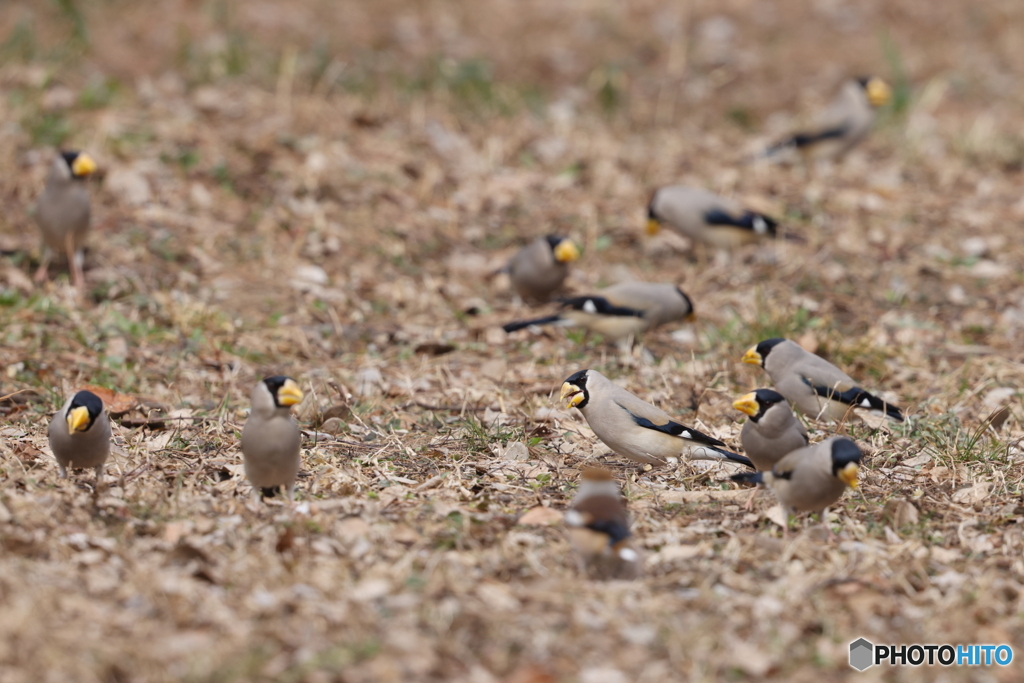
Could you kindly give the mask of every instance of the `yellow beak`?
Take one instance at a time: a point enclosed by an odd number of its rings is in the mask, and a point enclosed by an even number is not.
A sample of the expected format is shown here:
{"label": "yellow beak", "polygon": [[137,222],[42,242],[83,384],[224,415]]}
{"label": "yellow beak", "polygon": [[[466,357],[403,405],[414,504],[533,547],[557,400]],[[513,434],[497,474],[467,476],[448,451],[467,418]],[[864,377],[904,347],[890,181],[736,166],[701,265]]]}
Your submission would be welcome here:
{"label": "yellow beak", "polygon": [[557,261],[561,263],[569,263],[578,259],[580,255],[579,249],[570,239],[564,239],[554,248],[554,254]]}
{"label": "yellow beak", "polygon": [[304,399],[304,394],[298,386],[293,380],[288,379],[281,387],[278,391],[277,399],[279,404],[283,406],[291,406],[299,403]]}
{"label": "yellow beak", "polygon": [[859,466],[855,463],[851,462],[841,469],[837,474],[838,478],[855,491],[858,487]]}
{"label": "yellow beak", "polygon": [[751,392],[734,401],[732,405],[735,409],[752,417],[758,414],[760,407],[756,399],[756,394]]}
{"label": "yellow beak", "polygon": [[763,360],[761,354],[757,350],[756,346],[750,348],[744,355],[742,358],[742,362],[748,364],[762,365]]}
{"label": "yellow beak", "polygon": [[585,395],[581,389],[575,385],[565,381],[561,387],[560,400],[566,400],[566,408],[570,408],[574,407],[583,401],[585,397]]}
{"label": "yellow beak", "polygon": [[87,408],[83,406],[79,406],[69,411],[66,417],[69,433],[81,432],[88,429],[90,418],[89,413]]}
{"label": "yellow beak", "polygon": [[646,225],[646,231],[647,235],[652,236],[658,234],[661,228],[660,222],[656,219],[652,218],[649,218]]}
{"label": "yellow beak", "polygon": [[71,166],[74,176],[79,177],[88,176],[97,170],[97,166],[94,160],[85,153],[80,153],[75,158]]}
{"label": "yellow beak", "polygon": [[877,77],[873,77],[868,81],[867,88],[867,96],[870,104],[874,107],[878,107],[886,105],[890,101],[892,94],[892,89],[885,81]]}

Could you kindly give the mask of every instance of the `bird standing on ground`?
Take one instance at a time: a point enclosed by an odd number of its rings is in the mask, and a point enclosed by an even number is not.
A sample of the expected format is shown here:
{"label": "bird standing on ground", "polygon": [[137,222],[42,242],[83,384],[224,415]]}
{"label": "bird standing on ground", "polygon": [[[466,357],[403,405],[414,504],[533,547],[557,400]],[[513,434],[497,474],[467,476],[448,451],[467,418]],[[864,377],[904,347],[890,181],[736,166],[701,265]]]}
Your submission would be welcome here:
{"label": "bird standing on ground", "polygon": [[97,484],[102,476],[105,463],[110,451],[111,427],[101,399],[90,391],[83,390],[75,393],[52,418],[48,429],[49,445],[58,463],[61,478],[66,478],[68,468],[94,468]]}
{"label": "bird standing on ground", "polygon": [[577,554],[583,572],[595,579],[635,579],[641,570],[639,553],[631,546],[630,524],[618,483],[613,480],[610,472],[600,468],[586,468],[583,472],[578,491],[564,517],[571,543]]}
{"label": "bird standing on ground", "polygon": [[724,443],[675,421],[665,412],[625,390],[597,371],[584,369],[566,379],[561,388],[560,399],[566,402],[566,407],[579,409],[598,438],[617,454],[643,464],[659,465],[678,463],[681,459],[727,461],[753,466],[748,458],[726,450]]}
{"label": "bird standing on ground", "polygon": [[84,286],[84,247],[90,225],[90,197],[84,180],[96,170],[96,163],[85,153],[69,151],[60,154],[54,159],[49,171],[44,189],[35,207],[35,215],[43,240],[43,253],[41,263],[35,275],[36,282],[45,282],[50,261],[54,252],[66,256],[74,286],[80,289]]}
{"label": "bird standing on ground", "polygon": [[[809,442],[806,428],[793,413],[784,397],[776,391],[769,389],[758,389],[735,400],[732,406],[750,417],[741,429],[740,439],[744,452],[758,471],[770,470],[778,461],[791,452],[807,446]],[[755,488],[746,505],[746,509],[751,509],[758,489]]]}
{"label": "bird standing on ground", "polygon": [[793,341],[780,338],[772,338],[761,342],[748,350],[742,358],[743,363],[759,365],[767,371],[779,393],[797,409],[812,419],[830,421],[842,421],[856,410],[863,409],[880,412],[897,421],[903,421],[902,411],[896,406],[888,403],[859,387],[855,381],[834,365],[820,357],[805,350]]}
{"label": "bird standing on ground", "polygon": [[[797,512],[817,512],[820,517],[827,507],[838,501],[847,487],[856,489],[858,485],[859,465],[862,454],[855,442],[842,437],[833,437],[821,442],[793,451],[775,464],[769,471],[736,474],[731,478],[739,483],[764,484],[771,489],[788,516]],[[784,529],[788,534],[788,523]]]}
{"label": "bird standing on ground", "polygon": [[514,255],[505,268],[515,292],[524,300],[531,303],[548,301],[550,297],[562,287],[569,273],[569,264],[578,259],[580,254],[579,249],[570,239],[553,235],[549,235],[538,239],[525,246]]}
{"label": "bird standing on ground", "polygon": [[611,341],[621,342],[634,339],[644,332],[667,323],[692,319],[694,314],[691,299],[679,288],[673,284],[638,282],[625,282],[600,290],[594,295],[573,297],[561,300],[561,310],[556,314],[531,320],[511,322],[502,328],[507,332],[512,332],[534,325],[580,326],[600,334]]}
{"label": "bird standing on ground", "polygon": [[647,234],[652,235],[657,234],[663,225],[694,241],[707,244],[720,249],[730,250],[740,246],[776,236],[777,222],[766,215],[746,210],[738,203],[701,188],[678,185],[663,187],[654,192],[648,206]]}
{"label": "bird standing on ground", "polygon": [[805,131],[799,132],[766,150],[763,156],[772,157],[790,150],[796,150],[806,162],[821,159],[839,159],[867,135],[875,119],[876,109],[889,103],[893,92],[886,82],[876,75],[849,80],[843,83],[839,92],[827,108],[818,115],[813,125]]}
{"label": "bird standing on ground", "polygon": [[284,376],[273,376],[258,382],[251,394],[251,412],[243,428],[241,442],[246,477],[255,488],[260,489],[263,496],[272,497],[279,487],[284,487],[289,501],[293,500],[295,483],[301,463],[300,451],[301,437],[298,427],[291,415],[291,406],[301,403],[304,394],[294,380]]}

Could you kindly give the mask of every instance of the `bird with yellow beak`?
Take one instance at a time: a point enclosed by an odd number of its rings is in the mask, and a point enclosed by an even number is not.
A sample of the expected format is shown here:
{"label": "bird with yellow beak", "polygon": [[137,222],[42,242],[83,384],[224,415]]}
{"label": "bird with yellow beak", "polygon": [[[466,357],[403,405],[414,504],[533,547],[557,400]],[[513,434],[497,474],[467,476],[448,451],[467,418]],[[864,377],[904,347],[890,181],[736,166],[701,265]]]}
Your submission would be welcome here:
{"label": "bird with yellow beak", "polygon": [[35,216],[43,241],[43,256],[35,276],[36,282],[44,282],[48,276],[48,267],[54,253],[66,256],[74,285],[80,289],[84,286],[84,248],[90,225],[91,208],[89,195],[85,180],[97,170],[96,162],[87,154],[75,151],[67,151],[56,156],[51,165],[44,189],[35,206]]}
{"label": "bird with yellow beak", "polygon": [[794,149],[806,162],[824,159],[838,160],[867,136],[875,120],[877,109],[888,104],[892,96],[892,89],[884,80],[876,76],[867,76],[845,81],[839,92],[826,109],[820,112],[811,126],[794,134],[766,150],[764,156],[785,158],[781,153]]}
{"label": "bird with yellow beak", "polygon": [[272,376],[258,382],[251,393],[252,408],[242,431],[241,446],[246,476],[255,489],[263,496],[272,497],[280,487],[284,488],[289,501],[294,500],[294,487],[301,464],[301,437],[298,427],[291,414],[291,407],[300,403],[305,396],[294,379],[283,376]]}
{"label": "bird with yellow beak", "polygon": [[95,394],[85,389],[75,393],[53,417],[50,423],[48,433],[50,447],[58,463],[61,478],[66,478],[68,468],[94,468],[97,484],[102,476],[105,463],[110,451],[111,427],[101,399]]}
{"label": "bird with yellow beak", "polygon": [[740,483],[763,484],[770,488],[789,516],[799,512],[817,512],[824,521],[826,509],[840,499],[847,487],[858,489],[859,465],[862,455],[860,448],[852,440],[841,437],[833,437],[821,442],[791,452],[776,463],[770,470],[732,475],[732,479]]}
{"label": "bird with yellow beak", "polygon": [[571,239],[554,235],[550,235],[537,239],[520,249],[512,258],[503,270],[508,273],[513,288],[523,300],[532,303],[539,303],[549,301],[550,297],[561,289],[570,272],[569,265],[580,258],[580,251]]}

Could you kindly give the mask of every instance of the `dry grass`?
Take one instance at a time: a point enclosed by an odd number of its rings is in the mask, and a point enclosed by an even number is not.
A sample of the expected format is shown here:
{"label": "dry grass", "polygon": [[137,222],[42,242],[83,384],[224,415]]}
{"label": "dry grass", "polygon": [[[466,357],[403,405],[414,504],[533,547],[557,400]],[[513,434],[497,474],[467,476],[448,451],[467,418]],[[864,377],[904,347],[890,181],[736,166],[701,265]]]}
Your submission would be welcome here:
{"label": "dry grass", "polygon": [[[1022,667],[854,673],[846,664],[847,644],[861,635],[877,642],[1023,642],[1021,335],[1024,319],[1021,176],[1022,8],[1018,2],[798,3],[410,2],[14,2],[0,6],[0,251],[0,397],[0,455],[0,683],[31,681],[546,681],[779,680],[1016,681]],[[825,543],[812,528],[784,544],[776,527],[738,508],[742,496],[713,471],[639,472],[605,455],[582,420],[555,407],[551,393],[566,375],[590,365],[735,446],[740,426],[731,399],[767,379],[737,360],[750,343],[780,333],[803,340],[910,410],[905,426],[847,428],[869,450],[862,496],[846,495],[833,522],[842,540]],[[524,314],[487,274],[527,237],[567,232],[586,247],[572,284],[581,291],[628,275],[681,283],[701,316],[691,335],[654,334],[646,342],[658,362],[624,365],[610,347],[563,332],[505,337],[498,324]],[[642,239],[643,208],[652,187],[674,181],[698,183],[766,205],[808,240],[722,262],[689,252],[670,236]],[[778,115],[820,104],[843,76],[868,70],[896,81],[899,104],[844,165],[808,181],[800,169],[736,165],[796,120]],[[565,508],[584,462],[610,462],[627,491],[648,575],[636,583],[591,584],[579,578],[558,525],[517,525],[518,516],[537,505]],[[94,188],[95,223],[84,302],[76,299],[63,276],[40,290],[29,283],[37,240],[27,210],[39,190],[52,144],[87,148],[105,172]],[[252,384],[271,372],[297,377],[311,398],[298,412],[309,434],[298,496],[305,512],[251,502],[236,447]],[[114,422],[118,454],[98,495],[88,475],[61,482],[44,438],[46,421],[67,391],[86,382],[116,389],[138,405]],[[529,460],[505,459],[507,443],[527,443]],[[986,419],[1006,405],[1010,414],[997,430]],[[726,16],[733,43],[718,43]]]}

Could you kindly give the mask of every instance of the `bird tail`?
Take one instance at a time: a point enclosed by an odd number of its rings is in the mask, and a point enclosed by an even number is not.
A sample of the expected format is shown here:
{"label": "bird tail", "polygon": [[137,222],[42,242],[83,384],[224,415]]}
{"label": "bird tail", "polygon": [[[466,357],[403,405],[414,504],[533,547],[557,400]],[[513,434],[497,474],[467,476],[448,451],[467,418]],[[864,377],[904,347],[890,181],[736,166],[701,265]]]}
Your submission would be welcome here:
{"label": "bird tail", "polygon": [[754,470],[754,466],[750,459],[742,455],[721,449],[702,445],[690,448],[689,458],[693,460],[707,460],[723,462],[733,462],[747,466]]}
{"label": "bird tail", "polygon": [[739,483],[756,485],[763,483],[763,472],[742,472],[731,476],[731,480]]}
{"label": "bird tail", "polygon": [[513,321],[503,326],[503,330],[507,333],[515,332],[530,326],[537,325],[554,324],[562,321],[561,316],[557,314],[540,318],[522,321]]}

